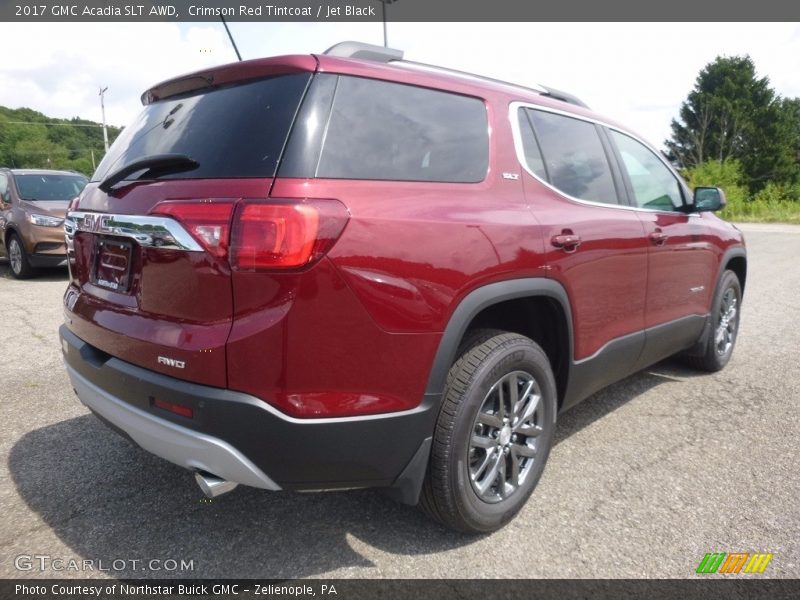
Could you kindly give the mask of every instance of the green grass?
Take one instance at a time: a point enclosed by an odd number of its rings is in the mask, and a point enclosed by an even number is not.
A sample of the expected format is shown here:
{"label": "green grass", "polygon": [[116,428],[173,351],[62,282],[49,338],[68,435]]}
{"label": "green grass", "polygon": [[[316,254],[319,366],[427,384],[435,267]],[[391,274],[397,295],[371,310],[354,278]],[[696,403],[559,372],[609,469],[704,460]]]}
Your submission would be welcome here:
{"label": "green grass", "polygon": [[790,201],[766,202],[758,200],[746,201],[731,202],[719,213],[720,217],[726,220],[736,222],[755,222],[768,223],[772,222],[800,224],[800,202]]}

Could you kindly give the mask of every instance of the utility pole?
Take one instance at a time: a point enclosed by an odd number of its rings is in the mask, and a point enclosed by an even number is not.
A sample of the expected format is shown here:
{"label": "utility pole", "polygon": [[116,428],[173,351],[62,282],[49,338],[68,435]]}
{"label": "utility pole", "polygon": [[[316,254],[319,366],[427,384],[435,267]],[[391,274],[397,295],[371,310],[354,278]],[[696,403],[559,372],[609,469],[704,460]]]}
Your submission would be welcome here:
{"label": "utility pole", "polygon": [[102,121],[103,132],[105,153],[107,153],[109,149],[108,137],[107,132],[105,113],[104,104],[104,94],[108,88],[107,86],[104,88],[101,87],[99,93],[101,105]]}
{"label": "utility pole", "polygon": [[384,43],[384,47],[388,49],[387,21],[386,23],[386,2],[381,1],[382,9],[383,33]]}

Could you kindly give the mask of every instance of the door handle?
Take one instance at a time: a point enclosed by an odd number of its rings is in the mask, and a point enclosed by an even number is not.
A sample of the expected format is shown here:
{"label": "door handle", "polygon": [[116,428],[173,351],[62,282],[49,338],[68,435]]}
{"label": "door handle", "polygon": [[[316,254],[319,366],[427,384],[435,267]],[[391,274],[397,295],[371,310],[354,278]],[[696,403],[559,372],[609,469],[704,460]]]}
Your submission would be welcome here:
{"label": "door handle", "polygon": [[581,237],[573,233],[564,233],[551,237],[551,243],[554,247],[562,249],[568,252],[574,252],[581,243]]}
{"label": "door handle", "polygon": [[662,232],[660,228],[659,228],[649,234],[649,238],[651,242],[658,246],[662,246],[668,238],[666,234]]}

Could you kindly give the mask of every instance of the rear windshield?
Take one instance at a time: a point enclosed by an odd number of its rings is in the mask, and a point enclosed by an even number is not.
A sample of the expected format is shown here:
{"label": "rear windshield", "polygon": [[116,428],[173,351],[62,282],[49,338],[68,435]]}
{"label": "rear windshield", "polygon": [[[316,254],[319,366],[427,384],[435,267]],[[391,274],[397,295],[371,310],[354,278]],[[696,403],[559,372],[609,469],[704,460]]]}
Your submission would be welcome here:
{"label": "rear windshield", "polygon": [[81,193],[87,182],[85,177],[78,175],[56,174],[32,174],[22,175],[18,174],[14,177],[20,198],[25,200],[48,201],[56,201],[71,200]]}
{"label": "rear windshield", "polygon": [[228,178],[273,176],[296,111],[312,74],[302,73],[274,77],[167,99],[146,106],[133,123],[124,129],[94,173],[91,181],[100,181],[113,172],[139,159],[160,154],[184,154],[200,164],[196,169],[165,174],[161,178]]}

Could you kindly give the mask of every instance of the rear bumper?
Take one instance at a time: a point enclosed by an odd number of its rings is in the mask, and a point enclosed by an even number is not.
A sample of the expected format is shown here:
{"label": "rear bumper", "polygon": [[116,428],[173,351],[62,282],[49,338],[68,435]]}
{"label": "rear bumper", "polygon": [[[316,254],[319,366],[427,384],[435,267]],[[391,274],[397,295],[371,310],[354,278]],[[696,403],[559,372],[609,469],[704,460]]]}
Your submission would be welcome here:
{"label": "rear bumper", "polygon": [[[201,470],[233,482],[271,490],[338,489],[360,487],[394,487],[397,498],[408,503],[416,502],[425,472],[438,403],[434,396],[429,396],[415,409],[398,413],[360,417],[321,419],[297,419],[284,414],[258,398],[238,392],[190,383],[147,370],[115,358],[86,343],[62,325],[60,332],[67,370],[73,386],[81,401],[110,425],[150,452],[188,469]],[[193,418],[183,417],[153,406],[154,398],[192,408]]]}
{"label": "rear bumper", "polygon": [[105,421],[125,433],[127,437],[146,450],[184,468],[212,473],[225,480],[275,491],[281,488],[231,445],[221,440],[166,421],[122,401],[109,394],[67,365],[67,370],[75,392],[84,404]]}

